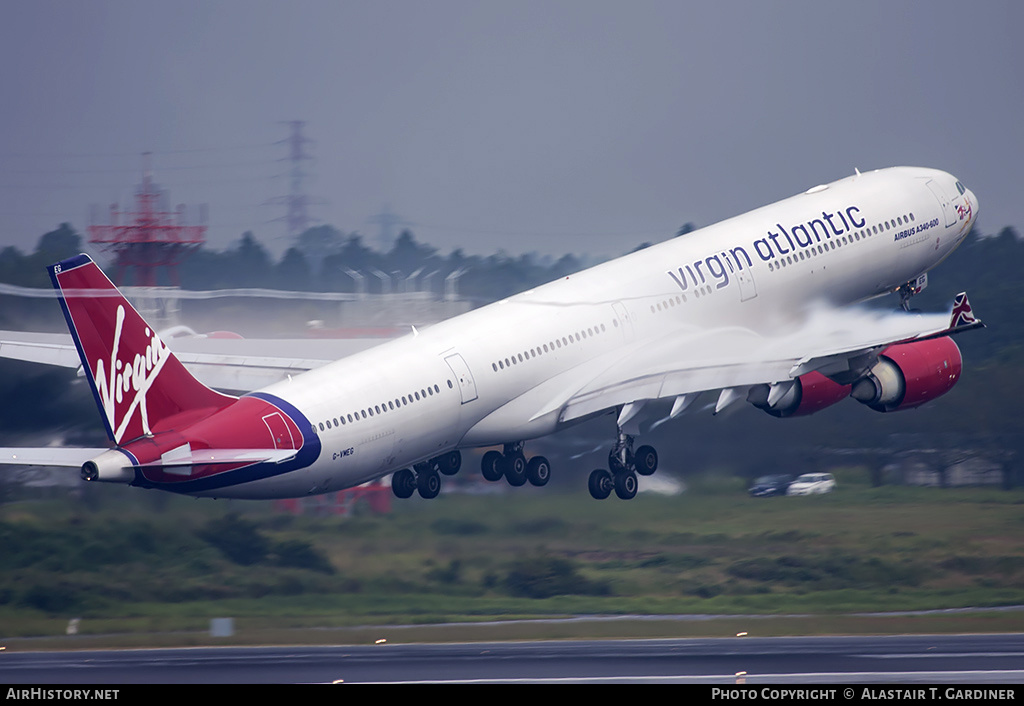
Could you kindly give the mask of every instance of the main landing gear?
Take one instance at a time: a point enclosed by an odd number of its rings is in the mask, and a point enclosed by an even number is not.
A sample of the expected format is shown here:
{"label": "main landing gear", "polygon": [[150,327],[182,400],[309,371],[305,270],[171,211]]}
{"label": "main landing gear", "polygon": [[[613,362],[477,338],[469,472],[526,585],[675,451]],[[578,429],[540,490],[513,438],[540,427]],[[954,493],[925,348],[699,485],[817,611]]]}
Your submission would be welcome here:
{"label": "main landing gear", "polygon": [[593,498],[603,500],[610,496],[613,490],[620,499],[627,500],[634,498],[638,488],[637,474],[650,475],[657,471],[658,463],[657,451],[650,445],[642,445],[633,453],[633,437],[626,434],[619,428],[618,438],[608,456],[609,470],[601,469],[594,470],[589,476],[588,489]]}
{"label": "main landing gear", "polygon": [[538,487],[546,485],[550,477],[550,464],[544,456],[535,456],[527,460],[523,452],[524,442],[517,442],[504,445],[503,452],[492,450],[485,453],[482,460],[481,471],[485,479],[489,481],[498,481],[504,476],[509,484],[515,487],[523,486],[528,480],[530,484]]}
{"label": "main landing gear", "polygon": [[403,469],[394,473],[392,477],[392,490],[396,497],[404,499],[411,497],[415,491],[424,499],[436,498],[440,491],[441,483],[440,475],[455,475],[461,467],[461,454],[457,449],[447,453],[416,465],[411,469]]}

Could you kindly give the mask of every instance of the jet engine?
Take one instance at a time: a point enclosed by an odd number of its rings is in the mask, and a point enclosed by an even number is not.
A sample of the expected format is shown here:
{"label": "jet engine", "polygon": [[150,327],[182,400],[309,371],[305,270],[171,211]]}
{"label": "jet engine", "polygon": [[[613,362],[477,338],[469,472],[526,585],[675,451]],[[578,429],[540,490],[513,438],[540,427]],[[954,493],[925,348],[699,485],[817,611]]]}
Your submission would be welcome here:
{"label": "jet engine", "polygon": [[792,417],[809,415],[834,404],[848,396],[851,390],[851,385],[839,385],[820,373],[812,371],[795,379],[768,385],[760,385],[752,389],[748,396],[748,401],[774,417]]}
{"label": "jet engine", "polygon": [[948,392],[959,379],[962,368],[962,359],[959,349],[951,338],[947,337],[894,345],[884,350],[868,374],[853,385],[851,396],[877,411],[889,412],[917,407]]}

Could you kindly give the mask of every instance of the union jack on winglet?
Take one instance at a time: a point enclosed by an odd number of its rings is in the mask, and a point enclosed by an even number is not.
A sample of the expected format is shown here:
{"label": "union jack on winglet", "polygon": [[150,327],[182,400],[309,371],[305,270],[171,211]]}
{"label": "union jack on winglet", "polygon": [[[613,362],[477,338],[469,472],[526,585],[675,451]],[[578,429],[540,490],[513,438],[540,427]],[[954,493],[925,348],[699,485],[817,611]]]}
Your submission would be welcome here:
{"label": "union jack on winglet", "polygon": [[911,341],[919,341],[945,337],[980,328],[985,328],[985,324],[974,315],[971,305],[965,292],[960,292],[955,298],[948,325],[942,329],[924,333],[897,343],[903,343]]}
{"label": "union jack on winglet", "polygon": [[965,327],[977,327],[982,323],[976,319],[966,293],[962,292],[955,296],[954,305],[951,314],[950,329],[959,329]]}

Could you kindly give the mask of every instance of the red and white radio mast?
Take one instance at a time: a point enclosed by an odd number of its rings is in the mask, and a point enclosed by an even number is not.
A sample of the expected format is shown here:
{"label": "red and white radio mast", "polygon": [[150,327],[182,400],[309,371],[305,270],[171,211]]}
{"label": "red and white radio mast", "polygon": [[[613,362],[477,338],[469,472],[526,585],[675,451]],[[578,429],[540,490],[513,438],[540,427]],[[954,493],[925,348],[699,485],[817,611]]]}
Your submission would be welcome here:
{"label": "red and white radio mast", "polygon": [[[185,205],[179,205],[176,211],[170,211],[164,203],[166,193],[153,182],[150,161],[150,153],[143,153],[144,169],[143,180],[136,190],[134,211],[121,211],[116,203],[110,207],[108,224],[93,224],[88,227],[89,243],[114,254],[115,280],[118,285],[157,286],[158,268],[165,268],[172,285],[181,286],[176,267],[185,257],[205,242],[206,225],[186,225]],[[135,282],[129,282],[125,279],[130,269],[135,269]],[[205,205],[200,210],[200,222],[205,223]]]}

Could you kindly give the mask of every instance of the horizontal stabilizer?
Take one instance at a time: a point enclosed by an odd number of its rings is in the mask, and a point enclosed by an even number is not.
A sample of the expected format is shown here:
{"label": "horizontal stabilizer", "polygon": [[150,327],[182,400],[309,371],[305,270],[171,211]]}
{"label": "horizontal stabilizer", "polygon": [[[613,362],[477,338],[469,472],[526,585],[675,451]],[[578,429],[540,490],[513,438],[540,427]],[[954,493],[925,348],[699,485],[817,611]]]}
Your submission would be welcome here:
{"label": "horizontal stabilizer", "polygon": [[[171,458],[166,457],[157,461],[133,466],[127,462],[123,464],[123,468],[176,468],[201,465],[247,465],[264,462],[279,463],[293,459],[298,451],[290,449],[205,449],[182,454],[176,454]],[[105,448],[41,447],[43,448],[0,448],[0,465],[38,466],[80,468],[87,462],[110,450]]]}
{"label": "horizontal stabilizer", "polygon": [[252,464],[261,462],[280,463],[294,458],[298,452],[294,449],[200,449],[188,453],[174,454],[172,458],[166,455],[162,459],[147,463],[135,465],[136,468],[167,468],[202,465]]}
{"label": "horizontal stabilizer", "polygon": [[107,448],[79,448],[57,447],[44,447],[40,448],[0,448],[0,465],[41,466],[79,468],[87,461],[107,451]]}

